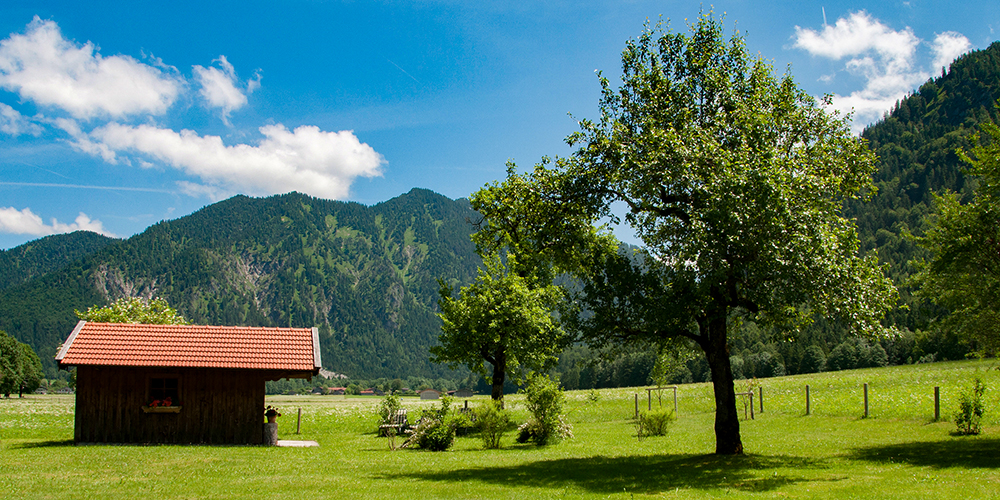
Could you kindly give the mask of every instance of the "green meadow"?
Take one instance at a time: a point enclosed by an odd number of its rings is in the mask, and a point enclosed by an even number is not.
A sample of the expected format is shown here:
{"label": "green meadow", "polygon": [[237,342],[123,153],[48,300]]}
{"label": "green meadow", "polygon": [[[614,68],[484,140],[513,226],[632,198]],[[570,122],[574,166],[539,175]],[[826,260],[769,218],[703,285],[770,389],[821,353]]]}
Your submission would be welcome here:
{"label": "green meadow", "polygon": [[[965,361],[763,379],[764,411],[741,423],[746,456],[713,456],[714,445],[711,385],[687,384],[678,388],[679,416],[667,436],[638,440],[632,420],[637,392],[643,409],[648,405],[644,388],[567,392],[567,412],[576,436],[549,447],[516,444],[513,430],[505,436],[503,450],[483,450],[477,435],[461,436],[450,451],[391,450],[388,439],[375,436],[377,398],[330,396],[268,397],[268,403],[281,408],[279,438],[318,441],[319,448],[176,446],[73,446],[73,396],[33,396],[0,401],[0,489],[6,498],[278,498],[302,500],[313,498],[757,498],[987,498],[1000,496],[1000,373],[992,361]],[[959,392],[977,375],[987,383],[985,430],[980,436],[955,436],[953,419]],[[519,423],[527,419],[520,396],[511,396],[508,405]],[[933,422],[933,387],[940,386],[943,421]],[[864,418],[862,384],[869,383],[869,418]],[[413,412],[432,403],[404,398],[404,405]],[[805,415],[805,390],[810,385],[811,415]],[[672,407],[672,391],[663,392],[663,406]],[[300,435],[295,433],[298,409],[302,411]],[[477,397],[468,402],[471,407],[484,400]]]}

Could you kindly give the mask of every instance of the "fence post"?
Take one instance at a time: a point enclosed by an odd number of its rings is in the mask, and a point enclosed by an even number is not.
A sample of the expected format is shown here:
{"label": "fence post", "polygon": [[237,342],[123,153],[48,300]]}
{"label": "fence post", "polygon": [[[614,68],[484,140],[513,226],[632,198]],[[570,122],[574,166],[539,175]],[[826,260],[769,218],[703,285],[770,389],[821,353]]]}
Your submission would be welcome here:
{"label": "fence post", "polygon": [[864,386],[864,418],[869,418],[869,402],[868,387],[869,389],[868,383],[864,383],[863,388]]}
{"label": "fence post", "polygon": [[300,434],[301,423],[302,407],[298,408],[298,412],[297,425],[296,434]]}
{"label": "fence post", "polygon": [[806,407],[806,415],[810,415],[811,410],[810,405],[810,389],[809,385],[805,385]]}
{"label": "fence post", "polygon": [[639,409],[638,402],[638,393],[636,393],[634,394],[635,398],[635,418],[638,419],[639,413],[638,407]]}
{"label": "fence post", "polygon": [[754,413],[753,394],[752,390],[748,391],[749,399],[750,415],[750,419],[753,420],[755,416]]}
{"label": "fence post", "polygon": [[759,397],[760,413],[764,413],[764,403],[763,392],[763,388],[761,385],[759,388]]}
{"label": "fence post", "polygon": [[940,387],[935,385],[934,390],[934,420],[939,422],[940,418]]}
{"label": "fence post", "polygon": [[673,386],[673,394],[674,408],[674,412],[675,416],[677,415],[678,411],[677,390],[677,386]]}
{"label": "fence post", "polygon": [[651,390],[647,389],[648,403],[648,405],[647,410],[651,412]]}

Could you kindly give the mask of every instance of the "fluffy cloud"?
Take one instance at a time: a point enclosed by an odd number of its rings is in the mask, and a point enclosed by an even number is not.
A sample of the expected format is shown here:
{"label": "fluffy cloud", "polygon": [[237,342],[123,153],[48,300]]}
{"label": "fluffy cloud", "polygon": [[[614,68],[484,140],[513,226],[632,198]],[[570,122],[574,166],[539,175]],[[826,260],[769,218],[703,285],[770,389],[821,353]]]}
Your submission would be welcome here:
{"label": "fluffy cloud", "polygon": [[[197,65],[193,67],[194,75],[201,87],[200,94],[210,106],[221,108],[223,120],[228,124],[229,113],[242,107],[248,103],[246,94],[236,86],[237,82],[235,69],[228,61],[223,54],[212,63],[218,62],[222,68],[210,67],[204,67]],[[259,72],[255,78],[248,81],[246,87],[248,94],[259,87],[260,77]]]}
{"label": "fluffy cloud", "polygon": [[258,129],[264,137],[257,146],[242,144],[227,147],[219,136],[201,136],[190,130],[175,131],[147,125],[133,126],[112,123],[94,130],[90,136],[114,151],[138,152],[149,156],[203,180],[208,186],[186,183],[185,192],[207,194],[219,190],[259,195],[281,193],[294,190],[321,197],[338,199],[347,197],[351,182],[358,176],[370,177],[380,175],[384,158],[368,145],[363,143],[350,131],[325,132],[314,126],[302,126],[290,131],[282,125],[268,125]]}
{"label": "fluffy cloud", "polygon": [[[794,47],[805,50],[812,55],[836,60],[847,59],[844,70],[865,80],[865,87],[846,96],[835,95],[833,103],[835,109],[854,112],[855,131],[859,131],[867,124],[878,119],[898,101],[933,75],[916,63],[918,49],[923,41],[908,27],[897,32],[863,11],[838,19],[833,26],[827,25],[820,31],[795,26]],[[948,32],[937,36],[932,46],[935,58],[930,70],[935,71],[970,49],[971,45],[965,37],[957,33]],[[823,81],[832,81],[833,77],[825,75]]]}
{"label": "fluffy cloud", "polygon": [[0,102],[0,132],[15,136],[24,134],[39,135],[42,130],[37,124],[33,123],[10,106]]}
{"label": "fluffy cloud", "polygon": [[29,208],[18,210],[12,207],[0,208],[0,233],[27,234],[35,236],[44,236],[81,230],[93,231],[108,236],[114,236],[103,228],[102,222],[91,219],[81,211],[74,222],[70,224],[59,223],[54,217],[50,225],[46,225],[40,217],[32,212]]}
{"label": "fluffy cloud", "polygon": [[972,45],[966,37],[956,32],[949,31],[937,35],[932,45],[932,49],[935,55],[932,69],[936,71],[942,68],[947,68],[950,63],[959,56],[968,52],[972,49]]}
{"label": "fluffy cloud", "polygon": [[[258,128],[264,138],[256,144],[225,145],[219,136],[203,136],[192,130],[176,131],[159,126],[156,121],[168,112],[174,102],[196,89],[208,108],[221,110],[221,119],[229,126],[229,114],[248,105],[248,95],[260,86],[260,69],[250,80],[240,81],[233,65],[222,54],[207,67],[194,64],[190,82],[182,77],[176,69],[148,56],[149,65],[124,55],[102,56],[91,41],[81,45],[64,38],[56,23],[35,17],[22,34],[13,34],[0,42],[0,86],[45,109],[30,121],[10,105],[0,103],[0,131],[11,135],[40,134],[43,126],[67,134],[69,144],[81,152],[100,157],[108,163],[152,167],[151,161],[177,169],[194,178],[177,182],[181,191],[191,196],[204,196],[215,199],[237,193],[267,195],[295,190],[321,197],[345,198],[356,176],[380,176],[384,158],[350,131],[326,132],[314,126],[302,126],[290,131],[280,124]],[[46,225],[29,211],[6,211],[10,227],[30,227],[33,235],[73,225]],[[94,223],[79,218],[76,225]]]}
{"label": "fluffy cloud", "polygon": [[23,34],[15,34],[0,42],[0,87],[19,94],[22,99],[33,101],[39,105],[60,108],[79,120],[103,116],[119,118],[129,115],[144,114],[159,115],[165,113],[180,93],[181,83],[177,78],[166,74],[158,68],[141,63],[130,57],[122,55],[102,57],[91,42],[79,45],[64,38],[55,22],[42,20],[36,16]]}

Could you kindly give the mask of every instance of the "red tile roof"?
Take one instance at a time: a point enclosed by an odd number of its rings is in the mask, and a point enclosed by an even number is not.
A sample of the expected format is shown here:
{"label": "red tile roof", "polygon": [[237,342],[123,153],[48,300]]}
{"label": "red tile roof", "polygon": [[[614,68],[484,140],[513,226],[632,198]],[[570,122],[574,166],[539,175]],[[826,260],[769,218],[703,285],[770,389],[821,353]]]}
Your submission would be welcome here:
{"label": "red tile roof", "polygon": [[80,321],[55,358],[61,366],[99,365],[106,366],[221,368],[305,371],[317,372],[320,366],[317,329],[181,325],[117,324]]}

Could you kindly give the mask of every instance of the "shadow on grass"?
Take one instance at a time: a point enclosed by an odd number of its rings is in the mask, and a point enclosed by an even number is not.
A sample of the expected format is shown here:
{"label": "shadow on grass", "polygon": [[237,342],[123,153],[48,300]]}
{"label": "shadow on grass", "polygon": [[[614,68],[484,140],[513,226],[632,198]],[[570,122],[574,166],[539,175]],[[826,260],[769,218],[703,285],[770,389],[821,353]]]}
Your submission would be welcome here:
{"label": "shadow on grass", "polygon": [[1000,468],[1000,456],[997,452],[1000,447],[1000,438],[967,437],[939,440],[940,441],[905,443],[856,449],[848,456],[852,459],[879,462],[907,463],[913,465],[940,468],[960,467],[965,468]]}
{"label": "shadow on grass", "polygon": [[798,457],[688,455],[659,455],[651,456],[601,457],[555,459],[501,467],[480,467],[457,470],[404,473],[388,473],[378,477],[384,479],[413,479],[462,483],[475,482],[503,485],[517,484],[526,486],[556,488],[575,487],[602,494],[619,493],[623,491],[634,493],[651,493],[678,488],[689,489],[708,489],[727,488],[750,492],[765,492],[798,482],[815,480],[787,476],[769,469],[807,469],[826,468],[818,460]]}
{"label": "shadow on grass", "polygon": [[60,447],[72,447],[76,446],[73,439],[66,440],[58,440],[36,441],[17,443],[10,445],[10,448],[21,449],[41,448]]}

